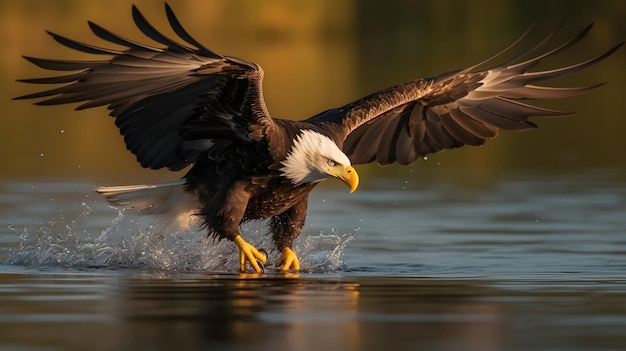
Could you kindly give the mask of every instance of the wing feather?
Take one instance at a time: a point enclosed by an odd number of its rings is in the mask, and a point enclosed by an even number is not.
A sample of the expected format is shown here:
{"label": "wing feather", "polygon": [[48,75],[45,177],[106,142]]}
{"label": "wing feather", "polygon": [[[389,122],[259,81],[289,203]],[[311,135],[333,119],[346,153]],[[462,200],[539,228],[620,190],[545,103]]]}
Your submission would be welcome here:
{"label": "wing feather", "polygon": [[137,26],[142,32],[146,36],[166,46],[170,51],[185,54],[193,50],[172,40],[155,29],[147,20],[141,13],[134,4],[132,7],[132,14],[134,21]]}
{"label": "wing feather", "polygon": [[449,110],[449,115],[453,123],[457,124],[463,129],[471,133],[484,142],[485,140],[497,137],[499,129],[495,126],[488,124],[483,123],[473,118],[468,115],[457,109]]}
{"label": "wing feather", "polygon": [[553,99],[570,97],[587,92],[600,86],[604,83],[583,87],[559,87],[539,86],[534,83],[562,77],[590,67],[612,55],[623,43],[618,44],[602,54],[575,64],[539,71],[530,71],[545,59],[556,56],[580,42],[591,30],[591,24],[573,37],[554,47],[536,55],[536,52],[548,44],[562,26],[561,24],[538,43],[510,59],[482,70],[477,68],[490,62],[519,44],[521,38],[489,58],[469,68],[445,73],[434,78],[418,79],[400,84],[374,93],[337,109],[329,110],[308,120],[315,123],[341,125],[345,134],[344,151],[355,164],[376,161],[381,164],[396,162],[403,164],[412,164],[421,156],[465,145],[483,145],[487,139],[496,137],[499,129],[521,131],[537,128],[528,118],[538,116],[563,116],[571,113],[535,106],[523,100],[532,99]]}
{"label": "wing feather", "polygon": [[379,164],[389,164],[396,161],[395,156],[395,147],[397,140],[398,130],[402,128],[398,125],[401,121],[401,116],[399,115],[392,118],[388,118],[388,123],[387,125],[380,134],[381,140],[389,140],[390,142],[381,143],[379,148],[376,153],[376,159]]}
{"label": "wing feather", "polygon": [[161,49],[156,48],[126,39],[94,23],[95,22],[88,21],[88,24],[93,33],[98,37],[106,41],[123,46],[131,50],[135,50],[140,53],[147,52],[162,52]]}
{"label": "wing feather", "polygon": [[441,124],[446,131],[452,136],[452,138],[463,144],[475,146],[481,145],[484,143],[484,139],[482,139],[476,135],[472,133],[469,128],[464,128],[463,125],[458,123],[452,118],[450,113],[440,115]]}
{"label": "wing feather", "polygon": [[177,18],[174,13],[170,6],[166,3],[165,5],[166,15],[170,25],[174,31],[179,37],[185,41],[198,49],[198,53],[203,56],[216,59],[220,59],[224,57],[208,49],[201,44],[196,40],[186,31]]}
{"label": "wing feather", "polygon": [[85,53],[98,55],[102,54],[115,55],[119,55],[123,54],[123,52],[111,49],[108,49],[84,43],[79,42],[51,32],[47,31],[48,34],[56,41],[62,45]]}
{"label": "wing feather", "polygon": [[447,149],[457,147],[457,140],[449,133],[444,129],[440,120],[440,114],[433,111],[434,110],[426,109],[426,133],[435,144],[441,149]]}
{"label": "wing feather", "polygon": [[[144,167],[178,170],[196,161],[200,154],[213,147],[219,138],[221,146],[258,141],[271,133],[274,124],[266,109],[262,94],[263,70],[257,65],[237,58],[218,55],[202,46],[186,32],[167,3],[165,9],[170,26],[189,47],[166,36],[153,27],[134,5],[131,13],[136,25],[144,35],[165,47],[159,48],[129,40],[92,22],[87,22],[93,34],[109,43],[124,46],[122,51],[86,44],[49,32],[53,39],[64,46],[87,54],[112,56],[104,60],[83,61],[75,60],[60,60],[24,57],[41,68],[69,73],[55,77],[24,79],[23,82],[39,84],[63,84],[60,86],[22,96],[15,99],[42,99],[35,104],[44,105],[79,103],[77,110],[106,105],[123,135],[127,147]],[[254,131],[255,140],[248,136]]]}

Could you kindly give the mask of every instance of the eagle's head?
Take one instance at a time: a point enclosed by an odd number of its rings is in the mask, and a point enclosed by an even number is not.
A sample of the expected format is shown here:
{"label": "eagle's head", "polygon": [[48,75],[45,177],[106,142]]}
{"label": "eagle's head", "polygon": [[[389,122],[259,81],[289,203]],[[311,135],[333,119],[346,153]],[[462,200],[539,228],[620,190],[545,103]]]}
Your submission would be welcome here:
{"label": "eagle's head", "polygon": [[340,149],[334,141],[318,132],[310,130],[303,130],[294,140],[290,152],[286,158],[282,163],[283,167],[280,169],[285,177],[291,180],[294,185],[299,185],[321,181],[331,177],[337,177],[350,187],[350,192],[355,191],[359,183],[359,178],[349,159]]}

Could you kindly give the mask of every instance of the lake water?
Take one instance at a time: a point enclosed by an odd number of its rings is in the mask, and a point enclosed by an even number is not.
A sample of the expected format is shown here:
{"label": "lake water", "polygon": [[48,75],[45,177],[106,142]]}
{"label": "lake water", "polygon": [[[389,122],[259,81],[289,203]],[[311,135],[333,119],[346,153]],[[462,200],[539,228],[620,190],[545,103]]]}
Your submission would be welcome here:
{"label": "lake water", "polygon": [[[312,194],[307,227],[295,247],[301,258],[303,271],[298,274],[281,274],[269,267],[264,275],[238,275],[234,246],[228,242],[214,243],[195,227],[183,227],[166,218],[138,216],[110,208],[93,190],[95,184],[71,182],[5,182],[0,184],[0,350],[154,350],[158,349],[267,350],[379,350],[384,348],[421,350],[623,350],[626,346],[626,190],[623,170],[600,170],[581,173],[542,175],[523,173],[498,177],[488,185],[472,186],[449,179],[418,183],[415,178],[369,178],[360,190],[350,196],[345,189],[326,183]],[[243,234],[257,246],[271,248],[261,223],[246,224]]]}

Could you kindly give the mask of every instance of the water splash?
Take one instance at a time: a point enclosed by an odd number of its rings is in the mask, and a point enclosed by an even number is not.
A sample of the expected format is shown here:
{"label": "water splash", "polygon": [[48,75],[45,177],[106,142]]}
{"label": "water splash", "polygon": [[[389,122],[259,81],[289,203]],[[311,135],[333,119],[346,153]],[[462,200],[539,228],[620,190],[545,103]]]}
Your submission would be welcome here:
{"label": "water splash", "polygon": [[338,234],[333,230],[333,234],[327,234],[321,233],[318,235],[309,235],[305,240],[297,242],[294,248],[300,255],[301,265],[305,271],[320,272],[329,272],[344,271],[348,269],[347,265],[342,258],[345,249],[350,241],[354,238],[354,234],[350,233],[344,234]]}
{"label": "water splash", "polygon": [[[166,217],[155,215],[139,215],[130,211],[120,211],[115,219],[95,238],[91,237],[88,231],[79,232],[76,228],[90,221],[91,207],[83,203],[85,210],[70,222],[51,220],[21,229],[9,227],[18,240],[18,244],[9,251],[9,259],[3,260],[5,264],[25,266],[49,266],[79,268],[144,268],[173,271],[236,272],[238,268],[238,254],[235,246],[227,240],[219,241],[207,237],[205,232],[200,228],[198,219],[182,225],[178,222]],[[334,232],[330,234],[303,235],[295,243],[294,250],[299,253],[302,269],[306,272],[333,272],[347,268],[342,258],[344,249],[353,237],[351,233],[341,235]],[[242,226],[242,233],[250,243],[259,248],[266,248],[270,256],[270,262],[275,262],[280,254],[273,246],[265,224],[261,222],[252,222]]]}

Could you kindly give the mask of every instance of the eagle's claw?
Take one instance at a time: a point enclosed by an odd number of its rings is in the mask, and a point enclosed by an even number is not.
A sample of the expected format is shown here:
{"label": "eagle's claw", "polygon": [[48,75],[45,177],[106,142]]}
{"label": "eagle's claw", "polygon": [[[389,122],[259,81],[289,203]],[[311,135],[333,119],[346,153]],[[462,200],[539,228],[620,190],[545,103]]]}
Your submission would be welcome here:
{"label": "eagle's claw", "polygon": [[290,248],[286,247],[283,249],[283,253],[279,260],[275,263],[276,267],[280,267],[281,271],[294,270],[300,270],[300,266],[298,258],[294,252]]}
{"label": "eagle's claw", "polygon": [[267,256],[258,250],[253,246],[247,242],[239,235],[232,241],[238,246],[240,253],[240,272],[244,273],[246,269],[246,262],[248,262],[255,271],[257,273],[261,273],[264,271],[259,264],[260,263],[262,264],[266,262]]}

